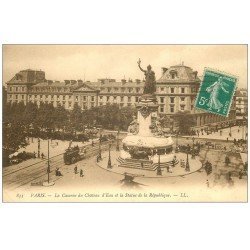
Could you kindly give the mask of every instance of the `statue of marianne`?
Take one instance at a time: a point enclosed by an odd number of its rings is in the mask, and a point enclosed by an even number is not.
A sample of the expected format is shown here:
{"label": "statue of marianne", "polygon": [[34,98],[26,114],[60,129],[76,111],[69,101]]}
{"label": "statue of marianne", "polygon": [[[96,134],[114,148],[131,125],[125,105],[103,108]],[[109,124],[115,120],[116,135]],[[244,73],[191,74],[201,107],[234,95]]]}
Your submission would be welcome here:
{"label": "statue of marianne", "polygon": [[143,73],[144,71],[145,77],[145,82],[143,94],[154,94],[156,90],[156,89],[155,72],[151,70],[151,65],[149,65],[147,66],[147,70],[143,70],[141,67],[141,60],[139,59],[137,63],[138,63],[139,68]]}

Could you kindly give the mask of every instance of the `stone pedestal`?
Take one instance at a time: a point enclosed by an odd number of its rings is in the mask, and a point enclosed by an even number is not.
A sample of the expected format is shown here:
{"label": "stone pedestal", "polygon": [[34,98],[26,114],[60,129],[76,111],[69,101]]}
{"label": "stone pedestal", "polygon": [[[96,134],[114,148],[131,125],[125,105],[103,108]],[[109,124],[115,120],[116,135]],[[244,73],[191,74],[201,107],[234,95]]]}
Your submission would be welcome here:
{"label": "stone pedestal", "polygon": [[[155,160],[159,154],[162,155],[162,163],[169,163],[173,161],[173,156],[172,151],[173,141],[171,137],[159,136],[155,131],[155,122],[157,118],[157,112],[159,106],[156,99],[154,95],[143,95],[140,99],[136,106],[138,111],[137,116],[137,130],[132,133],[128,133],[127,137],[123,138],[123,147],[120,153],[120,159],[123,166],[136,166],[136,161],[147,160],[147,169],[155,169]],[[131,160],[133,160],[133,165],[131,161]]]}

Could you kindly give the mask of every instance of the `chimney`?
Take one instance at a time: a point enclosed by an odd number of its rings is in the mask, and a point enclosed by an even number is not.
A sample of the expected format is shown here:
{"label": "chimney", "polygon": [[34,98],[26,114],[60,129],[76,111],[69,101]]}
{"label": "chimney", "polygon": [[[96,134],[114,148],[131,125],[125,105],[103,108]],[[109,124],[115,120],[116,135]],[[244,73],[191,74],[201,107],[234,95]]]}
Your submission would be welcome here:
{"label": "chimney", "polygon": [[135,79],[136,83],[138,84],[142,81],[140,79]]}
{"label": "chimney", "polygon": [[78,81],[75,80],[70,80],[71,84],[74,84]]}
{"label": "chimney", "polygon": [[53,80],[47,80],[49,86],[50,85],[53,83]]}
{"label": "chimney", "polygon": [[66,85],[70,83],[70,80],[64,80],[64,81]]}
{"label": "chimney", "polygon": [[195,80],[197,77],[198,72],[196,71],[193,72],[193,73]]}
{"label": "chimney", "polygon": [[122,79],[121,81],[123,85],[124,84],[126,83],[126,79]]}
{"label": "chimney", "polygon": [[83,83],[83,80],[79,79],[81,80],[77,80],[78,85],[79,84]]}

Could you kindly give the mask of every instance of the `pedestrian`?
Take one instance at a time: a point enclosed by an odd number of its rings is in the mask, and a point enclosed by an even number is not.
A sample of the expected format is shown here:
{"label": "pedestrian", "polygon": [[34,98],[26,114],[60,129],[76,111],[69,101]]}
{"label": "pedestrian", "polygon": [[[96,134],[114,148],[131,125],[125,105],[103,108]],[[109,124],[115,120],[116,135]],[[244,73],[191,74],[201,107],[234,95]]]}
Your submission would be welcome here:
{"label": "pedestrian", "polygon": [[227,138],[227,143],[228,141],[228,136]]}
{"label": "pedestrian", "polygon": [[229,157],[227,155],[225,158],[225,162],[227,166],[229,165],[230,161]]}
{"label": "pedestrian", "polygon": [[243,173],[242,168],[239,172],[239,179],[242,179]]}
{"label": "pedestrian", "polygon": [[77,165],[75,165],[74,172],[76,175],[77,173]]}
{"label": "pedestrian", "polygon": [[206,182],[207,188],[209,188],[209,181],[207,179]]}
{"label": "pedestrian", "polygon": [[41,156],[43,160],[45,156],[45,155],[42,153]]}
{"label": "pedestrian", "polygon": [[83,170],[81,168],[80,173],[80,177],[84,177]]}
{"label": "pedestrian", "polygon": [[167,164],[167,170],[168,174],[170,171],[169,170],[169,166]]}

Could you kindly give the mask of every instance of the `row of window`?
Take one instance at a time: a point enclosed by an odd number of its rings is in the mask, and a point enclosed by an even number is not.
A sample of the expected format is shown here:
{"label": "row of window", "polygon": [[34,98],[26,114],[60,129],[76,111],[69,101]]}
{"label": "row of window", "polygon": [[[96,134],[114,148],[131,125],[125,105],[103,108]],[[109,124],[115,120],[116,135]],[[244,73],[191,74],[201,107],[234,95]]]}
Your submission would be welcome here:
{"label": "row of window", "polygon": [[118,87],[111,88],[111,87],[106,88],[102,87],[99,89],[103,92],[105,92],[105,91],[109,93],[119,92],[124,93],[126,92],[131,93],[142,93],[143,89],[138,87],[134,88],[132,87],[126,88],[124,87],[120,88],[120,92]]}
{"label": "row of window", "polygon": [[[175,111],[175,107],[172,105],[170,105],[170,113],[174,113]],[[180,110],[183,111],[185,110],[185,105],[180,105]],[[160,112],[163,113],[164,113],[164,106],[160,106]],[[193,105],[191,105],[191,110],[193,110]]]}
{"label": "row of window", "polygon": [[[170,103],[175,103],[175,97],[170,97]],[[165,98],[164,97],[160,97],[160,103],[164,103],[165,102]],[[83,96],[83,101],[87,102],[87,96]],[[93,96],[91,96],[91,102],[93,102],[95,101],[95,97]],[[183,102],[185,101],[185,97],[180,97],[181,102]],[[110,96],[107,96],[106,98],[107,102],[110,101]],[[137,102],[139,101],[139,97],[135,97],[135,102]],[[115,95],[113,98],[113,101],[116,101],[117,99],[117,97]],[[124,101],[124,97],[120,97],[120,101],[122,102]],[[77,96],[75,97],[76,101],[79,101],[79,96]],[[131,102],[131,97],[129,95],[128,99],[128,102]],[[103,101],[103,96],[100,96],[100,101]],[[47,99],[50,97],[47,95],[45,95],[45,98]],[[61,97],[58,95],[54,97],[57,98],[58,99]],[[32,95],[29,95],[29,99],[32,99]],[[12,97],[11,93],[9,96],[10,100]],[[21,98],[24,99],[24,95],[21,95]],[[15,95],[16,99],[18,99],[18,95]],[[63,100],[67,99],[65,97],[65,96],[63,96]],[[42,99],[42,97],[44,96],[40,95],[40,99]],[[52,94],[51,98],[51,100],[54,96]],[[37,95],[34,95],[35,98],[37,98]],[[72,96],[69,96],[69,98],[70,100]],[[191,101],[192,103],[192,100]]]}
{"label": "row of window", "polygon": [[14,87],[10,86],[9,88],[9,92],[15,91],[16,92],[24,92],[25,91],[25,87]]}
{"label": "row of window", "polygon": [[70,92],[70,88],[60,87],[34,87],[30,89],[32,90],[30,91],[35,92]]}

